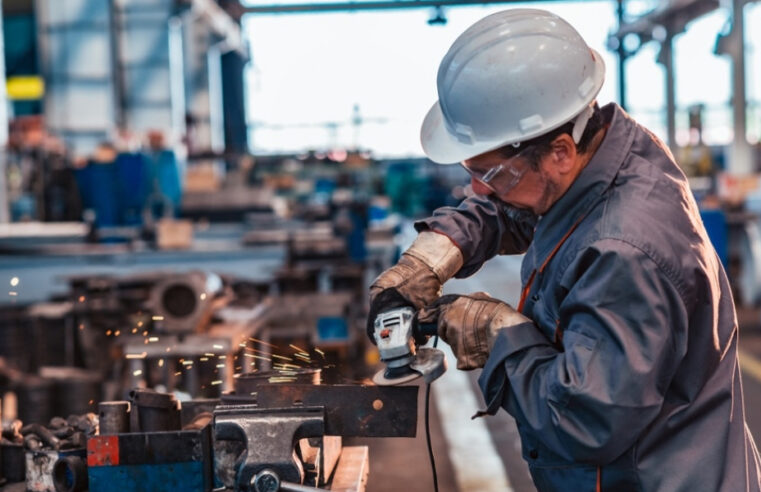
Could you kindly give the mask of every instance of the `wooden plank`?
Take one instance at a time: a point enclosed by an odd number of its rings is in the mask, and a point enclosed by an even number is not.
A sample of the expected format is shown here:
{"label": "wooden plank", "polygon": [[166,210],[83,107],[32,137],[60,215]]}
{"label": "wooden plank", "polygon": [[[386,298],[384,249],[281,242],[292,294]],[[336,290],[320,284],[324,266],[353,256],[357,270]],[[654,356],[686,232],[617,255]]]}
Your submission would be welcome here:
{"label": "wooden plank", "polygon": [[364,492],[366,487],[369,470],[369,450],[367,446],[345,446],[340,458],[331,484],[329,490],[337,492]]}

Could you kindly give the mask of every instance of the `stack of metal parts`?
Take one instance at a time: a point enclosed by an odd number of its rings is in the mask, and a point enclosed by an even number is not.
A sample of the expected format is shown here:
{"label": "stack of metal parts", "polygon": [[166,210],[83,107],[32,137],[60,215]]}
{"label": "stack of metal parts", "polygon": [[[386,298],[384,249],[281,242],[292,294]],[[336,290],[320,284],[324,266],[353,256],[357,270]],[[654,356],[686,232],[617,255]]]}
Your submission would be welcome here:
{"label": "stack of metal parts", "polygon": [[74,492],[87,490],[86,446],[87,438],[96,434],[98,427],[98,419],[93,413],[81,415],[72,415],[65,419],[54,416],[47,425],[35,423],[25,425],[19,420],[12,422],[9,427],[3,430],[2,451],[1,457],[2,473],[9,482],[25,482],[26,490],[40,492]]}
{"label": "stack of metal parts", "polygon": [[172,395],[154,392],[150,390],[134,390],[130,395],[131,401],[119,401],[103,402],[98,406],[102,424],[100,435],[88,439],[87,448],[88,473],[91,491],[117,491],[121,492],[146,490],[157,491],[207,491],[212,489],[211,415],[207,410],[213,409],[213,403],[194,404],[190,401],[181,412],[179,403]]}

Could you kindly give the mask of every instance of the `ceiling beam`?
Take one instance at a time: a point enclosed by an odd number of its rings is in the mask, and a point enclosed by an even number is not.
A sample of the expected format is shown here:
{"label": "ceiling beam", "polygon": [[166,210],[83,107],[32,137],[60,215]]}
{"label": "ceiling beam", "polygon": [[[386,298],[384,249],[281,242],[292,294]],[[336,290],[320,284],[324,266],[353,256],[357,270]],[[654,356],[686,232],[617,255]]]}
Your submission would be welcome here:
{"label": "ceiling beam", "polygon": [[237,14],[249,13],[258,14],[285,14],[331,12],[347,12],[373,10],[388,10],[411,9],[462,6],[479,6],[495,4],[525,3],[525,0],[404,0],[387,0],[385,1],[358,1],[323,3],[283,4],[257,5],[241,6]]}

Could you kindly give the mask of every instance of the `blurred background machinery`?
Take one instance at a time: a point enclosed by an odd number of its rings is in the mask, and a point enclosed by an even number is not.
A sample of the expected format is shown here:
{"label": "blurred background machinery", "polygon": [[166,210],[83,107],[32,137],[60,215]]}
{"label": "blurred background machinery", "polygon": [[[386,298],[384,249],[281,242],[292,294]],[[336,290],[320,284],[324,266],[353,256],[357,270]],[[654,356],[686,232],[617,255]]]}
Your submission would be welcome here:
{"label": "blurred background machinery", "polygon": [[[238,0],[2,0],[4,90],[0,97],[0,490],[233,490],[310,487],[378,492],[429,486],[412,464],[425,459],[419,441],[364,438],[420,436],[417,387],[382,388],[367,385],[380,360],[365,335],[367,287],[376,275],[394,262],[413,234],[411,222],[442,206],[455,206],[472,191],[460,166],[437,166],[422,157],[417,140],[419,119],[432,100],[437,61],[447,38],[469,22],[515,2],[489,0],[476,7],[466,0],[275,4]],[[687,175],[712,242],[731,279],[743,334],[742,362],[748,407],[761,406],[761,181],[758,62],[761,4],[751,1],[556,0],[530,3],[568,17],[606,60],[608,81],[599,102],[617,101],[664,140]],[[508,420],[485,423],[467,421],[477,406],[474,378],[450,371],[433,394],[433,442],[444,468],[440,490],[533,490]],[[517,258],[497,258],[504,270],[481,272],[461,289],[487,290],[508,301],[519,291]],[[473,452],[474,444],[499,456],[497,464]],[[751,430],[761,433],[761,422],[748,413]],[[274,434],[265,445],[251,437]],[[483,480],[476,486],[467,478],[475,472]]]}

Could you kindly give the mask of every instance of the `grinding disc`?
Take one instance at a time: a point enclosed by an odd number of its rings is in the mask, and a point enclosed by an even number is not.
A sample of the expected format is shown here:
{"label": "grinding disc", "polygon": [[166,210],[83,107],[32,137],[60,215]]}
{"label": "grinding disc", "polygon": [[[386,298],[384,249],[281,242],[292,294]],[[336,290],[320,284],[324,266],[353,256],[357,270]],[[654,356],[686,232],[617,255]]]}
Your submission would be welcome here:
{"label": "grinding disc", "polygon": [[389,386],[400,385],[414,380],[422,376],[421,374],[416,372],[411,372],[403,376],[395,378],[387,378],[385,375],[385,369],[382,369],[373,376],[372,381],[376,384],[380,386]]}

